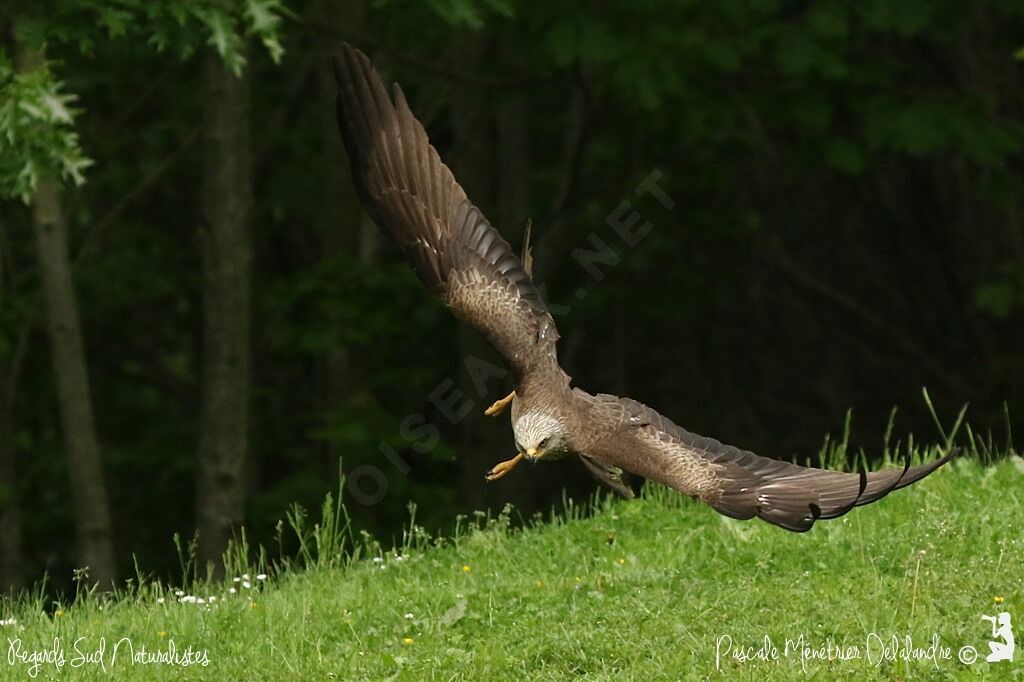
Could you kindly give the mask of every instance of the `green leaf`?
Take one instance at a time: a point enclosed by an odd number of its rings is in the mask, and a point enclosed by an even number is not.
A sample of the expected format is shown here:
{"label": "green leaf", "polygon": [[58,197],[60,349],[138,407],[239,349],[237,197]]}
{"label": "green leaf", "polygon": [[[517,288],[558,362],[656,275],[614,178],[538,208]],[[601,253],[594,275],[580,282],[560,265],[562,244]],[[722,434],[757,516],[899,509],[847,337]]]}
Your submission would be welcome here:
{"label": "green leaf", "polygon": [[49,119],[53,121],[66,124],[71,125],[73,121],[71,114],[65,103],[74,100],[69,96],[60,96],[54,91],[46,91],[40,94],[40,102],[49,114]]}
{"label": "green leaf", "polygon": [[240,76],[245,64],[245,58],[243,54],[243,41],[236,29],[236,21],[231,15],[223,11],[207,10],[199,15],[209,31],[207,43],[213,47],[222,58],[231,71],[237,76]]}
{"label": "green leaf", "polygon": [[100,17],[99,23],[106,27],[108,36],[113,38],[123,36],[127,33],[129,26],[133,23],[134,19],[133,15],[125,9],[113,7],[100,7],[98,10]]}
{"label": "green leaf", "polygon": [[67,179],[79,185],[85,181],[84,170],[92,164],[82,151],[74,126],[75,110],[70,106],[76,98],[63,92],[63,84],[53,76],[48,64],[34,71],[14,74],[10,69],[0,70],[7,78],[0,81],[0,197],[17,198],[28,204],[41,176],[50,175]]}
{"label": "green leaf", "polygon": [[227,56],[229,51],[231,42],[230,37],[234,34],[230,27],[228,18],[219,13],[212,13],[207,20],[207,24],[211,32],[209,39],[209,43],[214,46],[218,53],[223,57]]}
{"label": "green leaf", "polygon": [[246,4],[245,14],[249,21],[250,29],[256,34],[270,33],[274,32],[280,20],[274,11],[279,7],[279,3],[274,0],[248,0]]}

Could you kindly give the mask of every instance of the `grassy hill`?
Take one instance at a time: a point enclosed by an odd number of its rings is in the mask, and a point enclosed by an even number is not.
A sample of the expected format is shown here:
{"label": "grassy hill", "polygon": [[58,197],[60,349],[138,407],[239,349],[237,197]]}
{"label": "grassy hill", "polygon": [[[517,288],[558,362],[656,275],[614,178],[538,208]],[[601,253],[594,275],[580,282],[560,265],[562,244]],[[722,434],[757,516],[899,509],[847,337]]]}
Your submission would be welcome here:
{"label": "grassy hill", "polygon": [[[512,531],[508,517],[466,519],[455,538],[433,539],[412,527],[400,549],[383,552],[369,539],[355,539],[359,558],[341,560],[331,513],[318,531],[321,547],[307,534],[307,570],[288,567],[263,580],[258,568],[235,568],[225,583],[199,583],[180,593],[150,583],[117,598],[91,595],[59,608],[33,599],[0,606],[5,657],[0,657],[0,679],[28,679],[35,660],[39,679],[125,680],[150,679],[230,680],[421,679],[456,680],[561,679],[585,675],[590,679],[792,679],[806,675],[822,679],[1024,679],[1024,645],[1011,663],[985,663],[992,626],[980,616],[1011,612],[1017,640],[1024,640],[1024,460],[1014,457],[987,468],[965,456],[921,483],[799,536],[760,522],[735,522],[670,491],[652,488],[642,501],[601,501],[594,510],[573,509],[565,516]],[[970,666],[958,660],[962,647],[974,646],[981,656]],[[173,645],[178,664],[158,663],[144,656],[166,655]],[[185,670],[180,663],[189,651],[199,659]],[[63,667],[45,659],[63,649]]]}

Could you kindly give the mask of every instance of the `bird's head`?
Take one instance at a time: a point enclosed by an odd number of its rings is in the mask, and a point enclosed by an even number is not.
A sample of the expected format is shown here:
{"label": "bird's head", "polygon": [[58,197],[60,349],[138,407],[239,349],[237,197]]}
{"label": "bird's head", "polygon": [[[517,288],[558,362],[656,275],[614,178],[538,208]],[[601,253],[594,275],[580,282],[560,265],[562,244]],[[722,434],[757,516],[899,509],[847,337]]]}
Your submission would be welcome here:
{"label": "bird's head", "polygon": [[518,418],[513,426],[517,450],[531,460],[547,459],[556,459],[566,455],[569,451],[564,424],[558,419],[547,414],[536,412],[529,412]]}

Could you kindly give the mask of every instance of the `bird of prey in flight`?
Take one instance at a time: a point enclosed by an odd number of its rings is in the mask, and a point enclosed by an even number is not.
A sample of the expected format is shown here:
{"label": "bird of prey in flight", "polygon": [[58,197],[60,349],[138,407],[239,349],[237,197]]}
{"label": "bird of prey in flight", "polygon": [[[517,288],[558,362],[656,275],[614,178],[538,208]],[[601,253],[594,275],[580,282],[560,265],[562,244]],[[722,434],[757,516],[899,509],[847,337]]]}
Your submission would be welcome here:
{"label": "bird of prey in flight", "polygon": [[397,84],[390,95],[366,55],[346,44],[334,63],[338,85],[337,115],[360,198],[374,221],[398,243],[425,284],[437,293],[459,319],[482,332],[511,368],[514,390],[485,411],[493,417],[510,406],[517,455],[494,466],[485,476],[490,482],[502,477],[523,460],[552,460],[577,454],[596,477],[623,495],[633,496],[622,472],[646,477],[704,501],[720,513],[737,519],[759,518],[792,531],[808,531],[816,520],[834,518],[923,478],[949,460],[953,453],[926,464],[874,472],[844,473],[801,466],[764,457],[689,432],[638,401],[604,394],[593,395],[571,385],[556,356],[557,326],[531,278],[528,248],[521,259],[467,196],[432,145]]}

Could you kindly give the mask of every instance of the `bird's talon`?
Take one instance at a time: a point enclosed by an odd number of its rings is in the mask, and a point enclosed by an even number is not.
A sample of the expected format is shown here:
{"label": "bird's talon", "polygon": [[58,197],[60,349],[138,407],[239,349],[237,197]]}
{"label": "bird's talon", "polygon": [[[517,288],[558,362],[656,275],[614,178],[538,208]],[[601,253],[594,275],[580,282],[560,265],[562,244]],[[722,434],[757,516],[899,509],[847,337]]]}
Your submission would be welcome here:
{"label": "bird's talon", "polygon": [[515,396],[515,391],[512,391],[505,397],[494,402],[485,410],[484,415],[492,417],[497,416],[505,411]]}
{"label": "bird's talon", "polygon": [[489,471],[485,475],[485,479],[490,482],[501,478],[514,468],[521,460],[524,456],[521,454],[517,454],[515,458],[498,463]]}

